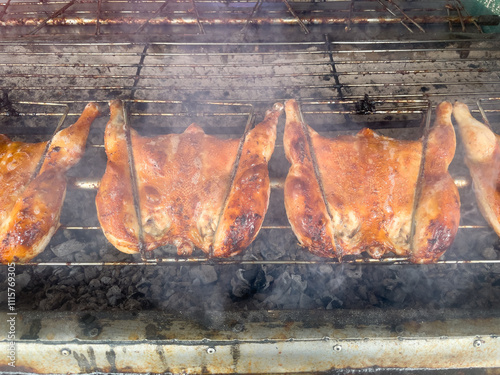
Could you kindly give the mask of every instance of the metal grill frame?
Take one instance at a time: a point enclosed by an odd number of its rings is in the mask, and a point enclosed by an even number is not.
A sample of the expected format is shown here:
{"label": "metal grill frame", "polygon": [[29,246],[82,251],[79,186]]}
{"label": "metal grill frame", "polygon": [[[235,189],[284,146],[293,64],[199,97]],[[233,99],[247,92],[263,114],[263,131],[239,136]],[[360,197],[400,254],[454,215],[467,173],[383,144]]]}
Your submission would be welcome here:
{"label": "metal grill frame", "polygon": [[[154,251],[141,253],[141,258],[128,262],[118,261],[70,262],[32,261],[20,264],[24,266],[122,266],[127,265],[146,266],[169,265],[197,265],[201,264],[222,265],[236,264],[245,265],[297,265],[320,264],[338,264],[343,263],[369,265],[413,265],[407,257],[389,256],[377,259],[362,256],[352,257],[343,260],[323,258],[311,255],[304,248],[304,253],[310,255],[303,259],[244,259],[240,256],[229,258],[212,258],[206,255],[185,257],[173,256],[169,257],[161,256],[154,256]],[[392,109],[373,110],[375,114],[418,114],[425,118],[425,129],[429,129],[432,109],[431,103],[427,101],[427,110],[413,109],[414,105],[419,106],[423,105],[425,101],[402,100],[403,104],[410,105],[410,110]],[[302,103],[310,106],[321,105],[335,105],[342,109],[325,111],[309,111],[305,113],[310,117],[316,115],[348,115],[353,114],[352,110],[345,109],[346,105],[353,105],[357,103],[350,100],[337,100]],[[500,264],[500,259],[480,259],[452,260],[446,259],[446,252],[442,259],[438,260],[435,264],[445,265],[468,264]],[[245,104],[234,102],[198,102],[197,105],[249,107],[247,123],[244,133],[246,133],[254,120],[254,107],[250,104]],[[69,185],[76,189],[95,190],[99,187],[99,180],[93,180],[73,178],[69,180]],[[482,103],[500,102],[500,98],[482,98],[477,101],[478,111],[483,117],[483,121],[489,125],[486,113],[500,113],[500,109],[484,109]],[[69,109],[68,104],[35,102],[21,102],[12,104],[27,105],[62,106],[66,109],[61,115],[58,126],[53,134],[57,132],[65,121]],[[131,115],[144,116],[189,116],[194,114],[184,113],[131,113]],[[60,229],[101,231],[100,226],[70,226],[63,223]],[[471,186],[468,176],[459,176],[454,180],[462,188]],[[276,229],[285,230],[291,230],[290,225],[263,225],[262,230]],[[470,230],[488,228],[483,225],[460,225],[459,230]],[[282,189],[285,182],[275,179],[270,182],[273,189]],[[216,116],[242,116],[246,113],[239,114],[223,112],[211,113]],[[151,101],[156,104],[182,104],[181,102],[163,101]],[[131,103],[148,103],[147,100],[133,100],[125,101]],[[391,101],[374,99],[374,102],[386,104]],[[38,116],[42,113],[21,113],[21,116],[32,115]],[[140,206],[137,211],[137,205],[139,201],[138,196],[134,201],[136,211],[140,212]],[[101,143],[93,146],[100,149],[104,147]],[[132,152],[131,146],[128,142],[128,152]],[[401,100],[395,100],[393,104],[400,104]],[[204,113],[199,113],[194,115],[202,117]],[[58,116],[58,113],[50,113],[51,116]],[[429,132],[423,129],[423,135]],[[126,125],[130,128],[128,121]]]}

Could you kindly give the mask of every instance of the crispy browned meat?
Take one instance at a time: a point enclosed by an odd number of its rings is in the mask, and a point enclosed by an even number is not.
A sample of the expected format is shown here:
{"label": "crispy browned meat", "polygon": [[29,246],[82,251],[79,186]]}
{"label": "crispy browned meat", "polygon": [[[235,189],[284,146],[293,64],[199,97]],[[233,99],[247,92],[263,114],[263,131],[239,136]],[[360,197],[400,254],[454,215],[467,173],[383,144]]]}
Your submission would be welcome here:
{"label": "crispy browned meat", "polygon": [[477,202],[483,216],[499,236],[500,234],[500,136],[497,135],[486,125],[473,118],[466,104],[458,102],[455,102],[453,110],[453,115],[458,124],[459,132],[466,151],[465,162],[469,169],[472,179]]}
{"label": "crispy browned meat", "polygon": [[[447,169],[455,153],[455,136],[451,120],[452,104],[445,102],[438,106],[435,124],[429,135],[421,195],[415,217],[415,235],[410,239],[413,206],[422,153],[422,141],[402,141],[379,135],[366,127],[354,136],[341,136],[334,138],[325,138],[301,122],[298,105],[293,99],[286,103],[286,124],[284,138],[285,153],[291,165],[285,184],[285,204],[288,218],[300,244],[319,256],[340,258],[344,255],[355,255],[365,251],[373,257],[380,259],[388,250],[402,256],[409,256],[413,263],[435,262],[451,244],[458,228],[460,203],[457,189]],[[308,131],[313,149],[312,155],[304,128]],[[317,161],[317,172],[314,167],[313,154]]]}
{"label": "crispy browned meat", "polygon": [[[154,137],[143,137],[131,130],[132,147],[137,174],[139,199],[145,249],[149,251],[166,244],[175,244],[179,255],[190,255],[196,247],[213,256],[224,257],[239,253],[251,243],[260,230],[269,202],[270,188],[267,164],[273,152],[278,118],[284,107],[278,104],[266,114],[265,119],[246,135],[233,184],[231,184],[231,174],[237,155],[240,139],[225,140],[205,134],[199,126],[192,124],[181,134],[172,134]],[[128,162],[122,103],[114,100],[111,104],[111,118],[105,130],[105,144],[108,161],[106,171],[101,181],[96,200],[98,216],[105,235],[116,248],[127,253],[139,252],[139,226],[134,206],[131,180]]]}
{"label": "crispy browned meat", "polygon": [[42,166],[37,176],[33,176],[39,161],[46,146],[46,142],[32,144],[28,143],[14,142],[4,135],[0,135],[0,189],[2,193],[0,197],[0,255],[2,264],[14,261],[27,262],[43,251],[59,225],[59,217],[66,190],[66,179],[65,174],[68,169],[79,161],[85,150],[85,146],[91,123],[99,115],[99,108],[95,103],[89,103],[76,123],[56,134],[51,143]]}

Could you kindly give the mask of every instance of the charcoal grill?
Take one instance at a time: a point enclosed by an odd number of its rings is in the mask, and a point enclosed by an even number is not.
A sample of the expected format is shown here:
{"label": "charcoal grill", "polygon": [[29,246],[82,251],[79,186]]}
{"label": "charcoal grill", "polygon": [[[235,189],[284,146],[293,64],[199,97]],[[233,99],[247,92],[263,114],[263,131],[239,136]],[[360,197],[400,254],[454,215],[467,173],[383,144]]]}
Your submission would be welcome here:
{"label": "charcoal grill", "polygon": [[[393,372],[400,370],[417,373],[433,370],[448,373],[497,373],[500,366],[500,255],[497,237],[478,212],[460,144],[450,170],[460,191],[463,213],[456,242],[435,265],[412,265],[403,257],[335,259],[321,259],[298,247],[286,219],[281,191],[288,168],[282,145],[284,115],[280,121],[276,149],[270,164],[272,193],[270,207],[259,237],[245,253],[230,259],[210,259],[198,252],[191,258],[176,257],[174,248],[158,248],[152,256],[121,254],[109,245],[100,231],[94,207],[95,192],[105,167],[103,134],[107,113],[93,124],[84,160],[70,171],[68,192],[61,218],[62,226],[45,251],[27,265],[16,265],[18,277],[16,307],[0,324],[2,354],[10,351],[9,318],[15,317],[15,365],[5,356],[0,359],[0,371],[7,373],[228,373]],[[107,100],[120,98],[126,101],[130,125],[143,134],[181,132],[194,121],[208,133],[226,137],[242,136],[246,125],[255,123],[272,104],[292,98],[299,99],[305,119],[316,130],[329,135],[354,132],[366,126],[399,139],[418,139],[429,125],[435,105],[444,100],[461,100],[469,105],[477,119],[482,117],[500,134],[500,38],[490,28],[498,24],[499,17],[485,12],[474,16],[461,1],[406,2],[402,1],[177,1],[6,1],[0,8],[0,84],[2,91],[0,131],[15,139],[34,141],[49,139],[58,122],[71,123],[89,101],[98,101],[105,109]],[[478,282],[471,293],[457,296],[456,304],[434,302],[420,295],[418,304],[388,301],[390,296],[350,305],[341,298],[320,304],[301,297],[299,304],[282,302],[286,291],[267,286],[258,291],[237,294],[238,277],[255,269],[275,277],[265,282],[278,284],[278,274],[293,275],[286,282],[317,287],[311,276],[319,273],[324,280],[334,280],[355,269],[368,277],[377,272],[428,273],[429,281],[461,273]],[[88,284],[87,275],[108,272],[113,280],[133,270],[174,275],[156,298],[150,288],[144,297],[158,300],[153,309],[130,304],[98,308],[77,308],[95,295],[79,291],[73,301],[54,307],[39,300],[34,308],[28,305],[44,277],[66,286],[68,280],[77,280],[75,290]],[[184,309],[158,301],[199,288],[217,298],[228,281],[234,282],[233,295],[217,305],[204,302]],[[216,282],[195,275],[202,268],[217,271]],[[140,290],[145,281],[132,277],[130,284]],[[183,285],[191,277],[199,281],[194,287]],[[66,243],[74,243],[79,251],[68,250]],[[385,282],[377,276],[372,289]],[[52,299],[55,292],[50,288],[43,293]],[[252,306],[244,298],[260,300]],[[23,282],[22,275],[31,275],[31,281]]]}

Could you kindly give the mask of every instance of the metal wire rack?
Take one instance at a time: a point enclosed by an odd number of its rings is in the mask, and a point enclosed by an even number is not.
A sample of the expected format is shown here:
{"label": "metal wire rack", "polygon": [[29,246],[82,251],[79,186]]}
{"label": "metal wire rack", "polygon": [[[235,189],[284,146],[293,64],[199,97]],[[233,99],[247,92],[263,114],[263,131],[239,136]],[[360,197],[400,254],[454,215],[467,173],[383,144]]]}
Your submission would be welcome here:
{"label": "metal wire rack", "polygon": [[[291,98],[301,99],[303,112],[310,125],[321,132],[350,131],[366,126],[387,131],[395,127],[409,131],[420,126],[429,102],[434,105],[443,100],[460,100],[472,105],[479,99],[489,117],[500,114],[495,104],[500,90],[500,42],[497,38],[435,39],[349,41],[335,40],[329,35],[310,35],[307,41],[300,39],[293,41],[225,42],[214,39],[209,42],[191,41],[148,42],[128,41],[114,42],[103,40],[96,41],[22,40],[0,42],[0,86],[22,118],[35,117],[38,130],[47,120],[63,113],[18,107],[30,100],[70,105],[69,118],[79,114],[77,108],[91,100],[101,102],[116,98],[133,99],[134,107],[129,112],[133,127],[149,132],[182,131],[181,122],[200,117],[209,123],[218,122],[216,126],[207,125],[213,134],[235,131],[234,119],[241,123],[241,133],[247,120],[250,104],[258,111],[275,102]],[[172,256],[161,260],[132,259],[132,264],[191,264],[197,262],[303,264],[334,261],[314,258],[282,260],[242,259],[215,260],[199,257],[182,259]],[[92,192],[97,189],[100,176],[73,175],[68,178],[71,190]],[[98,233],[100,229],[96,222],[83,223],[63,222],[62,230]],[[408,264],[404,258],[387,258],[382,261],[361,258],[351,260],[357,264]],[[463,171],[454,175],[456,184],[464,191],[470,191],[470,177]],[[460,231],[488,231],[484,221],[462,223]],[[498,262],[494,260],[445,258],[437,264]],[[264,222],[263,231],[291,231],[284,222]],[[88,152],[103,153],[102,135],[98,134],[91,139]],[[273,176],[271,183],[274,196],[282,189],[284,175]],[[0,132],[22,135],[23,129],[0,123]],[[67,264],[119,265],[124,262],[97,261],[93,262],[71,262]],[[5,106],[2,118],[13,119]],[[61,264],[42,261],[29,264]],[[284,153],[279,143],[275,153]],[[173,124],[167,129],[163,128],[166,122]],[[198,105],[211,105],[205,109]]]}
{"label": "metal wire rack", "polygon": [[450,96],[460,100],[495,95],[500,89],[500,41],[495,39],[445,40],[348,42],[333,41],[330,37],[308,41],[286,42],[209,42],[156,42],[152,43],[128,42],[120,43],[108,42],[82,43],[60,42],[0,42],[1,89],[9,94],[13,101],[25,101],[33,97],[41,101],[71,102],[104,101],[117,97],[150,100],[194,101],[198,100],[229,101],[255,104],[296,97],[304,101],[314,101],[338,99],[359,101],[366,95],[383,99],[442,100]]}
{"label": "metal wire rack", "polygon": [[[215,265],[238,264],[303,265],[312,264],[339,264],[338,260],[321,258],[311,255],[305,249],[280,259],[265,259],[250,250],[242,255],[227,259],[216,259],[203,256],[195,256],[187,258],[178,257],[175,252],[167,249],[151,258],[146,253],[139,257],[133,257],[126,261],[103,261],[81,262],[71,261],[67,262],[43,260],[29,262],[25,265],[78,266],[96,265],[107,266],[136,265],[180,265],[211,264]],[[217,121],[222,118],[233,119],[238,116],[240,125],[251,124],[254,117],[253,106],[235,102],[199,102],[194,104],[198,111],[186,110],[186,104],[181,101],[142,100],[142,99],[128,101],[133,105],[151,105],[148,111],[141,111],[141,107],[131,109],[129,114],[132,119],[132,126],[144,119],[154,118],[158,119],[176,117],[189,120],[193,117],[206,119],[212,117]],[[430,104],[425,100],[394,99],[390,100],[377,98],[370,101],[372,114],[386,116],[399,116],[399,120],[406,121],[406,116],[411,115],[418,117],[409,125],[418,133],[422,133],[422,125]],[[352,100],[325,100],[321,101],[306,101],[302,102],[306,122],[318,117],[357,118],[360,103]],[[374,259],[363,257],[351,257],[343,260],[344,263],[371,265],[407,265],[411,264],[406,257],[389,257]],[[99,185],[99,180],[76,176],[69,179],[69,186],[73,189],[88,191],[95,191]],[[472,259],[448,259],[447,254],[436,264],[487,264],[500,263],[500,260]],[[24,105],[30,105],[26,112],[20,111],[19,116],[51,117],[57,114],[53,112],[33,111],[30,106],[47,103],[24,102],[12,104],[18,108]],[[479,112],[494,114],[500,113],[495,104],[500,98],[482,98],[478,103]],[[100,234],[101,230],[100,225],[68,225],[63,222],[61,229],[71,231],[87,231]],[[291,231],[290,225],[271,220],[264,223],[262,230],[263,234],[270,230]],[[459,228],[460,231],[490,230],[484,223],[461,224]],[[279,195],[284,183],[283,178],[275,177],[270,181],[274,196]],[[470,189],[471,185],[469,176],[454,176],[457,186],[461,189]],[[335,126],[329,131],[338,132],[356,128],[345,126],[344,129]],[[94,149],[100,153],[103,148],[103,144],[94,144]],[[172,106],[185,109],[174,112]],[[281,145],[277,144],[277,152],[282,152]],[[427,116],[426,127],[431,117]]]}

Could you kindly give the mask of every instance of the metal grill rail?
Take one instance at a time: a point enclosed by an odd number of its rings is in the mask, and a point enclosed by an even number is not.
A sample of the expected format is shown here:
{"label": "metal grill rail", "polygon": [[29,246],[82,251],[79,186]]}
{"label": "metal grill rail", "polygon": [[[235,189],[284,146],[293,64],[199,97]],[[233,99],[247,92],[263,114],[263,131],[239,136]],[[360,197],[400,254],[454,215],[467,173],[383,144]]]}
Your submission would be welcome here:
{"label": "metal grill rail", "polygon": [[[145,1],[119,0],[106,1],[98,0],[79,0],[61,1],[57,0],[13,2],[6,0],[0,11],[0,27],[9,28],[25,28],[18,33],[30,36],[45,33],[68,33],[82,33],[100,35],[114,33],[118,29],[120,33],[132,35],[144,33],[161,32],[157,27],[172,26],[188,26],[188,34],[205,34],[207,26],[234,25],[243,33],[248,31],[250,25],[271,25],[298,26],[303,34],[308,34],[310,25],[340,25],[346,32],[350,32],[355,25],[389,24],[401,24],[403,30],[409,33],[425,33],[428,25],[446,25],[450,31],[466,31],[468,24],[477,32],[482,32],[480,24],[498,24],[498,20],[494,16],[484,17],[473,17],[466,10],[460,0],[425,2],[416,3],[412,2],[385,0],[332,0],[319,3],[311,0],[302,0],[252,1],[240,0],[223,3],[209,0],[149,0]],[[60,28],[60,26],[72,26],[68,28]]]}

